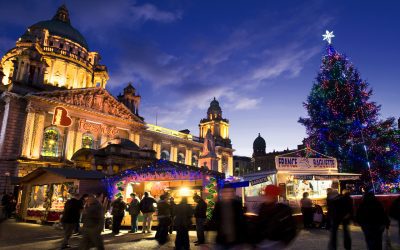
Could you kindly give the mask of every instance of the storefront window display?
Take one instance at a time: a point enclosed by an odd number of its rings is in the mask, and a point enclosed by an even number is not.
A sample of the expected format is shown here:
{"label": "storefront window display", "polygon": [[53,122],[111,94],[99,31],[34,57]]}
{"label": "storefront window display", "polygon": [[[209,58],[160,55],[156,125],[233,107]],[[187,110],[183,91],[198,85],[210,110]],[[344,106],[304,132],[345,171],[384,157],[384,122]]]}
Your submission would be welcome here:
{"label": "storefront window display", "polygon": [[265,188],[268,185],[272,185],[274,184],[272,175],[261,179],[262,182],[257,182],[257,180],[253,181],[250,181],[250,185],[247,187],[245,187],[245,196],[247,197],[251,197],[262,196]]}
{"label": "storefront window display", "polygon": [[332,180],[316,180],[310,179],[312,180],[302,179],[297,179],[292,176],[289,176],[286,181],[286,192],[287,198],[294,198],[298,199],[302,197],[304,192],[308,192],[310,196],[310,198],[322,198],[326,197],[326,191],[327,189],[332,187]]}
{"label": "storefront window display", "polygon": [[73,183],[65,183],[61,184],[52,184],[53,191],[51,201],[51,210],[63,210],[65,202],[66,202],[69,197],[70,199],[71,194],[75,192],[74,189]]}
{"label": "storefront window display", "polygon": [[32,188],[28,205],[28,208],[33,209],[45,209],[44,205],[45,205],[46,196],[48,189],[48,185],[42,185],[38,186],[32,186]]}

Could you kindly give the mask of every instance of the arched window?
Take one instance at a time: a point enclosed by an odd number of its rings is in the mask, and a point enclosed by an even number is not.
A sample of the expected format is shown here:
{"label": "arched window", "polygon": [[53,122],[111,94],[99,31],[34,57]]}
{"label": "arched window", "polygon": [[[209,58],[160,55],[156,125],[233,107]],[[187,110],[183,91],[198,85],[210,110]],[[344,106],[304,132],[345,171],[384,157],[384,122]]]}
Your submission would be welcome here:
{"label": "arched window", "polygon": [[192,155],[192,166],[193,166],[197,167],[198,165],[198,159],[197,155]]}
{"label": "arched window", "polygon": [[177,162],[183,164],[185,164],[185,155],[183,153],[179,153],[177,158]]}
{"label": "arched window", "polygon": [[166,150],[164,150],[161,152],[160,159],[165,160],[170,160],[170,155],[168,151]]}
{"label": "arched window", "polygon": [[88,148],[93,149],[94,147],[95,142],[94,139],[93,135],[89,133],[86,133],[82,135],[82,148]]}
{"label": "arched window", "polygon": [[61,146],[61,138],[59,130],[55,127],[49,127],[45,129],[43,136],[42,152],[41,153],[42,156],[52,157],[56,157],[60,156]]}

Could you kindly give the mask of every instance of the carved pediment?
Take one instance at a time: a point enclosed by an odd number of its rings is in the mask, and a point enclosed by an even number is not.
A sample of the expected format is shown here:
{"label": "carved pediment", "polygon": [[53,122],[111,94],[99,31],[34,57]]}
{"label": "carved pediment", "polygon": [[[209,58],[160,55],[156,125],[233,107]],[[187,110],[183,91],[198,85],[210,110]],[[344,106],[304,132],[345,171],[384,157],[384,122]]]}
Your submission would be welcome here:
{"label": "carved pediment", "polygon": [[84,89],[60,90],[58,91],[44,92],[32,94],[34,96],[67,104],[82,107],[86,109],[91,109],[100,112],[118,117],[127,120],[132,120],[142,122],[140,118],[132,113],[126,106],[118,101],[106,90],[102,88],[86,88]]}

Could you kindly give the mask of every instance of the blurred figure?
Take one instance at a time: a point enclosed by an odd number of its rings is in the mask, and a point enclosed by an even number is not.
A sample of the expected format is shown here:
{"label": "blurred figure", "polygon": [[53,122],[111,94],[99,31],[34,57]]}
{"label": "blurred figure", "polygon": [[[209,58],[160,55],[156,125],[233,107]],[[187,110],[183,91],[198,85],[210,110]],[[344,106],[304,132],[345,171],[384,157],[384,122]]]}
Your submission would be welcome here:
{"label": "blurred figure", "polygon": [[160,200],[157,204],[157,212],[158,224],[157,231],[155,237],[159,244],[164,244],[167,242],[169,225],[170,225],[170,217],[171,213],[170,210],[170,206],[167,201],[167,195],[164,194],[160,196]]}
{"label": "blurred figure", "polygon": [[64,238],[62,244],[61,249],[65,249],[70,247],[68,243],[69,240],[72,235],[74,230],[76,229],[76,225],[79,224],[80,219],[80,215],[82,207],[80,200],[78,200],[79,196],[78,194],[75,194],[71,199],[67,200],[67,201],[64,206],[64,210],[62,215],[61,222],[63,226],[64,234]]}
{"label": "blurred figure", "polygon": [[195,242],[195,246],[200,245],[205,243],[204,228],[206,220],[207,216],[206,218],[207,205],[203,199],[198,195],[195,195],[193,198],[195,202],[197,204],[195,208],[194,215],[196,222],[197,241]]}
{"label": "blurred figure", "polygon": [[119,196],[118,198],[114,200],[111,204],[112,210],[111,215],[112,213],[113,219],[112,232],[115,234],[119,234],[121,225],[124,215],[126,207],[126,203],[122,200],[122,196]]}
{"label": "blurred figure", "polygon": [[394,219],[398,221],[398,225],[399,233],[398,231],[399,237],[400,240],[400,196],[393,201],[390,211],[390,216]]}
{"label": "blurred figure", "polygon": [[143,220],[142,233],[148,232],[146,233],[151,233],[152,221],[152,216],[155,211],[154,204],[156,204],[157,203],[155,199],[151,197],[150,197],[148,192],[144,192],[144,196],[140,202],[139,207],[140,205],[140,210],[143,214]]}
{"label": "blurred figure", "polygon": [[98,200],[93,195],[89,195],[86,203],[83,210],[82,217],[83,224],[82,231],[82,235],[83,235],[79,249],[87,250],[94,246],[99,250],[104,250],[104,245],[103,240],[101,236],[101,231],[103,230],[104,220],[104,212],[102,206]]}
{"label": "blurred figure", "polygon": [[[331,229],[330,240],[328,248],[331,249],[337,249],[337,234],[340,224],[342,224],[343,228],[344,247],[346,250],[351,249],[351,245],[352,245],[350,233],[349,229],[349,225],[352,218],[353,212],[353,207],[352,200],[350,196],[350,192],[345,189],[342,191],[342,195],[336,195],[331,201],[331,209],[330,213],[331,219]],[[334,190],[332,196],[337,193]]]}
{"label": "blurred figure", "polygon": [[295,238],[297,231],[296,223],[293,217],[291,208],[285,204],[277,202],[280,191],[279,187],[273,185],[269,185],[265,188],[264,195],[264,202],[260,206],[258,216],[257,231],[259,235],[259,244],[257,245],[257,249],[283,249]]}
{"label": "blurred figure", "polygon": [[327,197],[326,201],[327,207],[327,217],[326,224],[326,228],[328,231],[331,227],[332,218],[331,213],[333,210],[332,201],[338,196],[338,192],[337,191],[332,189],[333,188],[327,188]]}
{"label": "blurred figure", "polygon": [[235,195],[234,188],[229,186],[225,186],[221,191],[221,199],[216,202],[213,212],[212,216],[212,220],[217,227],[217,234],[216,239],[217,249],[231,249],[238,246],[239,244],[243,243],[243,239],[245,226],[244,214],[241,202],[235,199]]}
{"label": "blurred figure", "polygon": [[361,227],[364,234],[368,249],[371,250],[382,250],[382,238],[385,227],[388,229],[390,224],[389,218],[386,214],[383,206],[378,200],[372,192],[369,192],[364,194],[362,201],[357,212],[357,221]]}
{"label": "blurred figure", "polygon": [[138,230],[138,216],[140,213],[140,205],[139,207],[140,202],[135,193],[132,193],[130,194],[131,200],[127,207],[127,210],[131,217],[131,228],[130,232],[133,233],[137,232]]}
{"label": "blurred figure", "polygon": [[191,206],[188,204],[187,197],[182,197],[181,202],[176,206],[175,217],[175,225],[177,233],[175,243],[175,249],[178,250],[186,250],[190,249],[189,237],[189,233],[188,232],[192,223],[191,219],[193,215],[193,211]]}
{"label": "blurred figure", "polygon": [[174,229],[175,212],[176,207],[176,203],[174,202],[174,198],[172,197],[169,198],[170,209],[171,215],[170,213],[171,223],[169,227],[169,234],[173,234],[172,233]]}
{"label": "blurred figure", "polygon": [[313,217],[313,207],[312,200],[307,197],[309,197],[309,193],[308,192],[304,192],[303,194],[303,198],[300,201],[301,207],[301,211],[303,216],[303,220],[304,228],[310,228],[312,227]]}
{"label": "blurred figure", "polygon": [[88,194],[83,194],[81,198],[79,199],[80,207],[81,207],[80,214],[79,222],[76,225],[76,227],[74,231],[76,232],[74,233],[80,235],[80,226],[82,214],[83,209],[88,197]]}

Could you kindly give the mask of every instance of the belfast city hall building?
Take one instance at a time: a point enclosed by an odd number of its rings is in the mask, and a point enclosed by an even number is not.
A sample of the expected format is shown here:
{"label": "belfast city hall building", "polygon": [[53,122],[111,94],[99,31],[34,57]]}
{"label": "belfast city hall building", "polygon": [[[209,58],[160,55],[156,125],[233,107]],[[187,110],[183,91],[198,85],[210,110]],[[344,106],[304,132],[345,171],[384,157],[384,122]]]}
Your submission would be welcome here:
{"label": "belfast city hall building", "polygon": [[[109,177],[127,170],[138,168],[161,159],[176,165],[202,169],[206,168],[217,173],[232,175],[232,146],[229,136],[229,121],[222,117],[222,110],[217,100],[212,100],[206,117],[200,120],[198,136],[193,135],[187,130],[178,131],[147,123],[139,114],[141,97],[136,93],[136,89],[129,83],[117,97],[113,96],[105,88],[109,79],[107,67],[100,63],[100,54],[90,50],[88,44],[82,34],[71,25],[68,11],[65,6],[61,6],[52,19],[32,24],[17,41],[15,47],[6,52],[1,59],[0,73],[0,187],[9,192],[19,185],[17,181],[40,169],[75,169],[81,171],[99,172]],[[215,150],[209,155],[202,155],[206,146],[204,142],[207,134],[212,134],[211,146],[204,151]],[[24,180],[29,181],[37,177],[37,175]],[[206,157],[212,157],[207,161],[201,161]]]}

